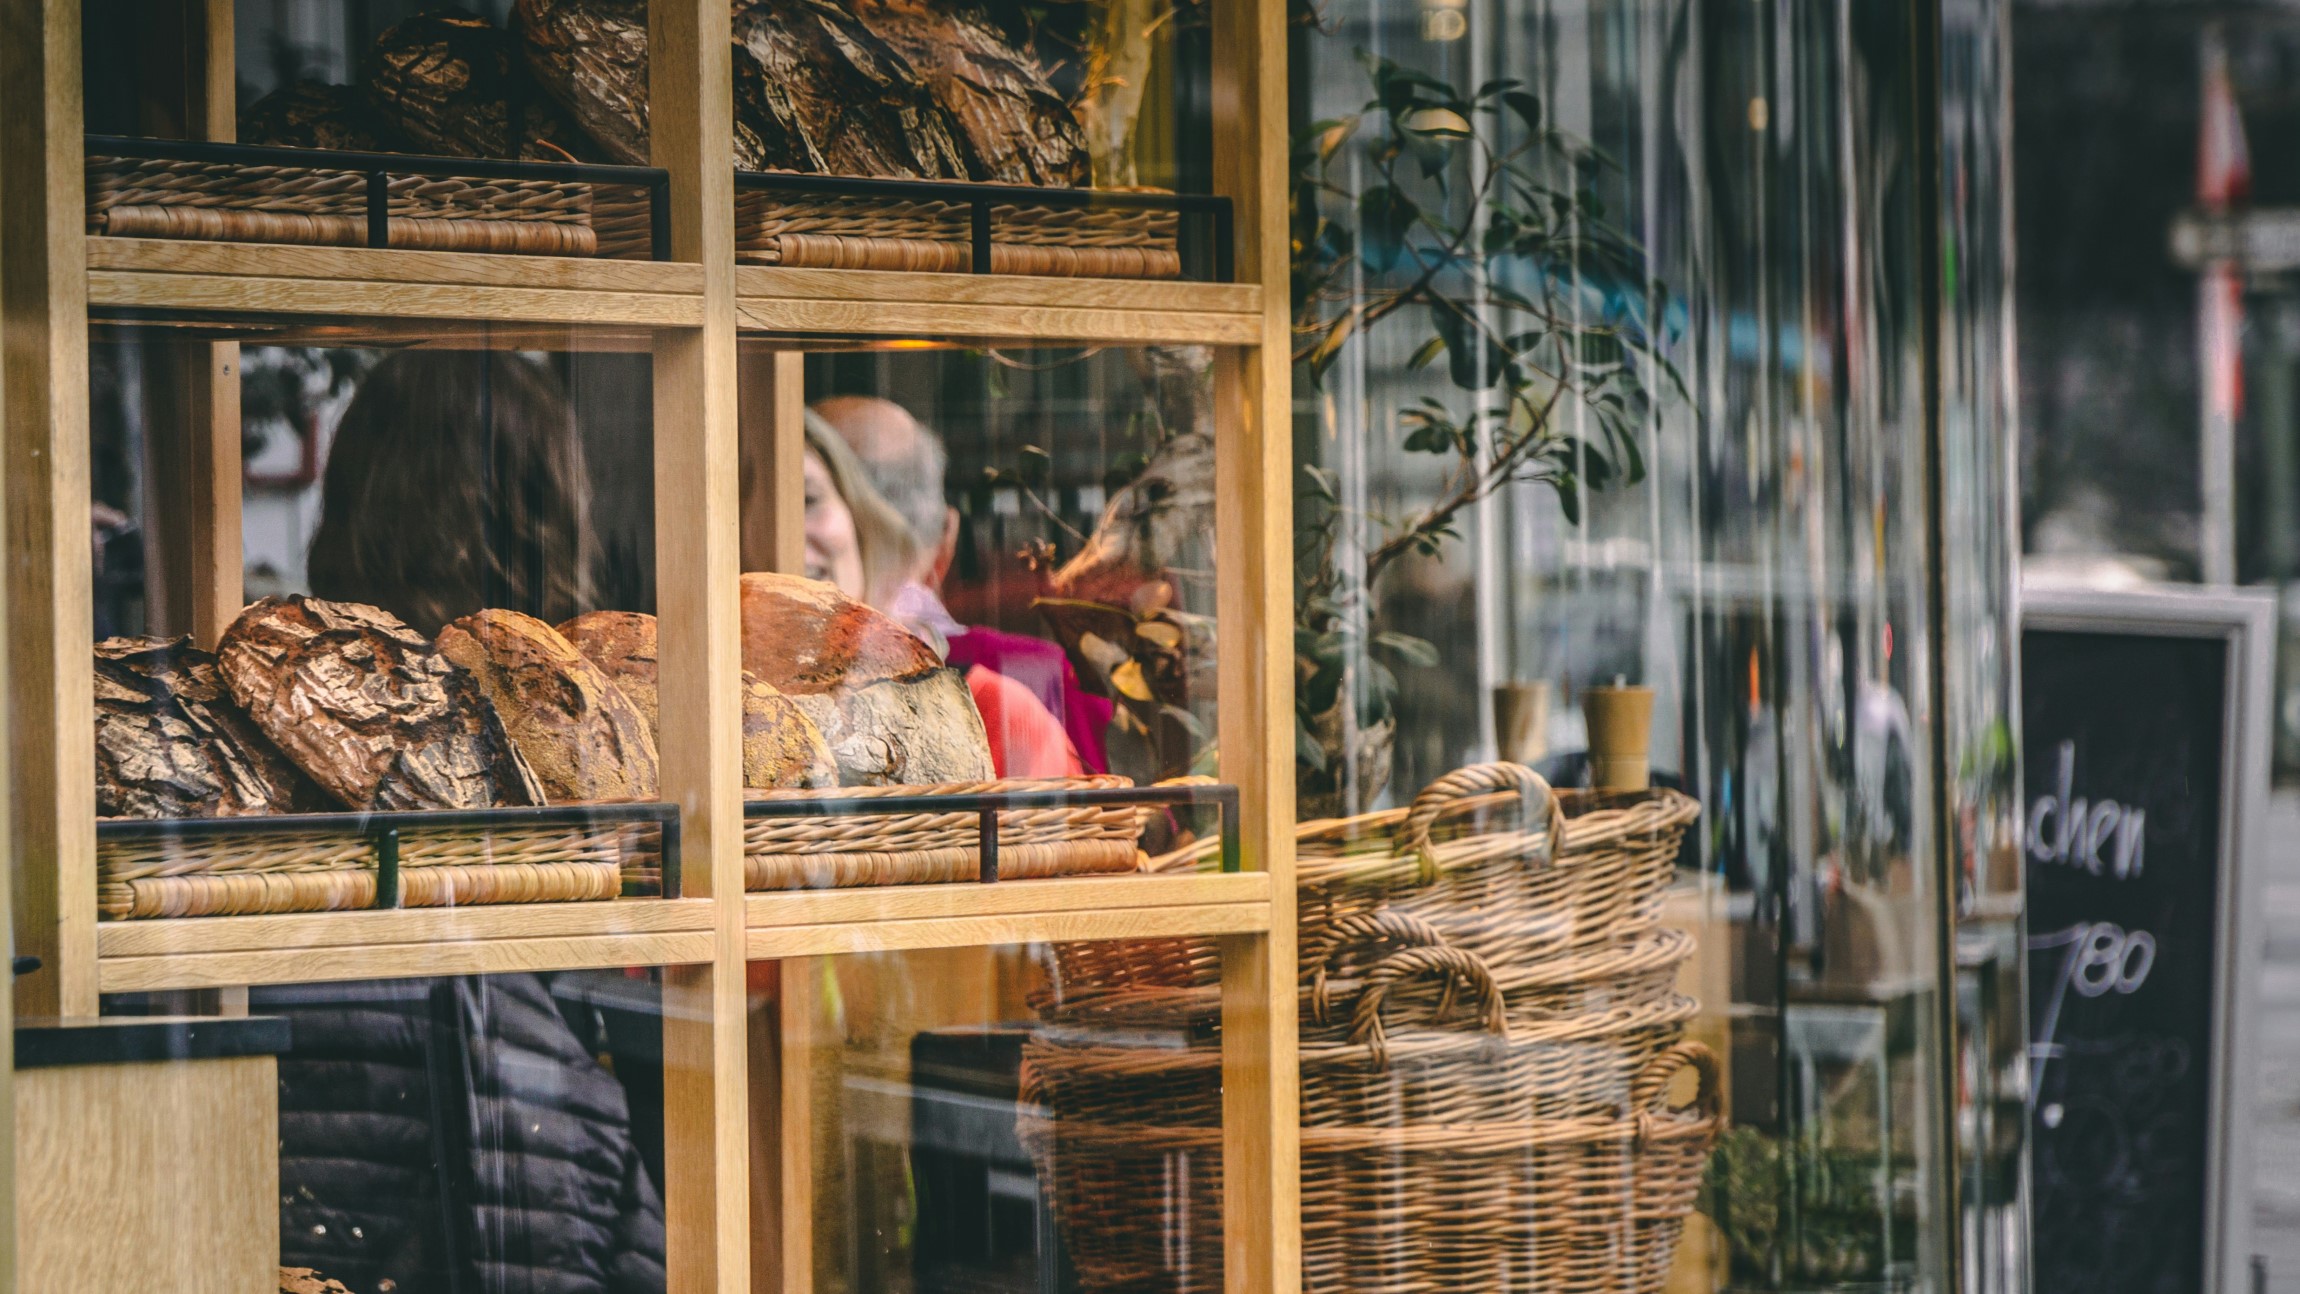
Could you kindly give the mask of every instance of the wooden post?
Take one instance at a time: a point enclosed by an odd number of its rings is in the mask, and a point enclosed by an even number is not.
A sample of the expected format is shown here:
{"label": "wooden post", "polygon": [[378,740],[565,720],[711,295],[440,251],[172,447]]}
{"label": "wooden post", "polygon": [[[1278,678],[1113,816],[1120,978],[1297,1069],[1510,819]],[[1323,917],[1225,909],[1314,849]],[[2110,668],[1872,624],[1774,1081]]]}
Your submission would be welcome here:
{"label": "wooden post", "polygon": [[6,658],[6,727],[12,773],[11,835],[6,852],[19,861],[14,890],[18,952],[41,957],[43,969],[16,982],[17,1007],[26,1014],[92,1015],[96,1012],[91,544],[87,426],[87,348],[80,82],[80,7],[76,0],[34,0],[0,6],[0,170],[9,180],[0,193],[0,312],[6,320],[0,360],[7,397],[0,446],[5,456]]}
{"label": "wooden post", "polygon": [[[156,335],[143,344],[151,360],[145,405],[147,481],[146,555],[148,631],[157,634],[190,633],[198,645],[211,650],[243,607],[242,465],[239,343],[179,341]],[[168,14],[181,40],[158,39],[169,46],[156,74],[172,77],[170,124],[188,137],[229,142],[236,137],[234,23],[231,0],[183,0]]]}
{"label": "wooden post", "polygon": [[713,960],[705,966],[675,968],[666,975],[664,1042],[668,1290],[673,1294],[708,1294],[749,1288],[749,1152],[741,830],[738,564],[740,535],[733,267],[730,12],[723,0],[654,0],[649,11],[652,160],[671,172],[671,242],[674,258],[703,267],[703,326],[659,332],[654,350],[657,573],[660,638],[662,794],[682,808],[687,893],[714,900]]}
{"label": "wooden post", "polygon": [[[765,1121],[752,1131],[763,1145],[753,1162],[775,1165],[773,1183],[753,1182],[761,1205],[753,1209],[752,1288],[762,1294],[811,1294],[814,1284],[814,1064],[813,1007],[822,964],[815,958],[791,958],[777,963],[775,1008],[765,1019],[774,1023],[753,1033],[751,1059],[755,1074],[772,1074],[771,1100],[753,1104]],[[740,359],[743,480],[742,568],[802,574],[804,567],[804,357],[802,352],[753,350]]]}
{"label": "wooden post", "polygon": [[750,351],[741,357],[743,498],[742,564],[744,570],[804,573],[804,354],[798,351]]}
{"label": "wooden post", "polygon": [[1293,842],[1294,800],[1292,433],[1288,302],[1286,26],[1284,0],[1224,0],[1214,6],[1213,102],[1216,188],[1234,202],[1239,280],[1263,286],[1259,344],[1223,352],[1216,369],[1217,614],[1221,637],[1218,721],[1222,776],[1240,787],[1246,865],[1270,873],[1273,910],[1270,934],[1223,940],[1225,1240],[1226,1288],[1233,1294],[1294,1294],[1300,1283],[1299,1153]]}

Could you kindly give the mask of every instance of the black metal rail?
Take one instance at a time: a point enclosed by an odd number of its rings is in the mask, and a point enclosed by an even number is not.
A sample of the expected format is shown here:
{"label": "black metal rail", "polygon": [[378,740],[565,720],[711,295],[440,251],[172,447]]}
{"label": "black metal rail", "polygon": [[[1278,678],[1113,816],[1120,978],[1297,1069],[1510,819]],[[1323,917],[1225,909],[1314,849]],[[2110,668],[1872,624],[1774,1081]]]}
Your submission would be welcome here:
{"label": "black metal rail", "polygon": [[670,260],[669,207],[669,171],[655,167],[382,153],[90,134],[84,140],[86,155],[235,165],[300,167],[364,173],[366,178],[365,207],[368,247],[388,248],[388,188],[391,175],[448,176],[624,185],[648,190],[651,257],[658,261]]}
{"label": "black metal rail", "polygon": [[1067,790],[1061,789],[972,793],[796,798],[746,802],[745,817],[787,818],[928,813],[975,813],[978,817],[982,884],[998,882],[998,814],[1001,810],[1103,806],[1214,806],[1220,810],[1220,870],[1232,874],[1240,869],[1239,791],[1231,784]]}
{"label": "black metal rail", "polygon": [[[1181,215],[1210,217],[1213,227],[1211,241],[1212,281],[1227,283],[1234,279],[1234,217],[1231,199],[1214,195],[1038,187],[953,181],[841,176],[805,173],[737,171],[734,178],[739,189],[906,201],[935,201],[966,204],[970,215],[970,264],[972,274],[991,273],[992,215],[997,204],[1119,210],[1169,210]],[[1192,258],[1184,254],[1186,268]]]}
{"label": "black metal rail", "polygon": [[662,801],[606,805],[589,804],[434,811],[355,812],[182,819],[101,819],[97,824],[97,841],[255,837],[283,834],[337,832],[366,839],[375,856],[377,873],[375,909],[400,908],[400,833],[404,830],[502,829],[565,826],[589,828],[652,824],[658,827],[663,897],[677,898],[681,893],[681,821],[677,806]]}

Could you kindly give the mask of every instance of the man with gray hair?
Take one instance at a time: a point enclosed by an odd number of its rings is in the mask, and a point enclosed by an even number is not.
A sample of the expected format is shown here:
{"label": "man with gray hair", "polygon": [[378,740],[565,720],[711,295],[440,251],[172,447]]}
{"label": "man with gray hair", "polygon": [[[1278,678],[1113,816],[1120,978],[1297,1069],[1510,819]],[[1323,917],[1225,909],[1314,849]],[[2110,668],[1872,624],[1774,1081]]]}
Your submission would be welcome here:
{"label": "man with gray hair", "polygon": [[901,619],[936,632],[945,640],[947,662],[964,674],[984,720],[999,776],[1043,777],[1108,771],[1104,735],[1114,703],[1083,691],[1063,650],[1051,641],[956,622],[944,605],[941,592],[957,550],[960,517],[944,495],[949,456],[939,436],[898,404],[877,396],[826,397],[810,406],[855,452],[872,487],[900,513],[926,555],[888,611]]}

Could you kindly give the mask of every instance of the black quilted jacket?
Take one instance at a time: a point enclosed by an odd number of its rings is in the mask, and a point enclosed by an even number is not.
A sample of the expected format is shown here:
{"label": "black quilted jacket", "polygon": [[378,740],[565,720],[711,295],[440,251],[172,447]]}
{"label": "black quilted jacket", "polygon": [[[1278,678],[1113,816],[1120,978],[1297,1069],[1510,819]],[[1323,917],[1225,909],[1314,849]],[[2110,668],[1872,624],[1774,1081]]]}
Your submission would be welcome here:
{"label": "black quilted jacket", "polygon": [[634,1147],[623,1088],[582,1045],[538,976],[511,975],[274,990],[257,994],[256,1010],[291,1019],[294,1047],[280,1059],[282,1265],[313,1267],[362,1294],[658,1294],[664,1289],[662,1205]]}

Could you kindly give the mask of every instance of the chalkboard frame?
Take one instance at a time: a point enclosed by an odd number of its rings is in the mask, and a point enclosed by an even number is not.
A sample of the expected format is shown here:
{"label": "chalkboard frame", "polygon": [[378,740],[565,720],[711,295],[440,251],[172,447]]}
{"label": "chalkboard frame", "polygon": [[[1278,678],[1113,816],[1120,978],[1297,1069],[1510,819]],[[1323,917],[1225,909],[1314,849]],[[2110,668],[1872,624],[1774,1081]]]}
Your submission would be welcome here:
{"label": "chalkboard frame", "polygon": [[2227,660],[2220,832],[2222,842],[2216,928],[2214,1059],[2207,1170],[2205,1291],[2233,1294],[2251,1289],[2252,1157],[2243,1129],[2251,1106],[2255,1055],[2251,1031],[2262,954],[2259,915],[2263,876],[2258,863],[2268,797],[2277,602],[2271,594],[2244,590],[2153,587],[2110,591],[2027,585],[2021,595],[2021,630],[2107,635],[2219,639],[2226,644]]}

